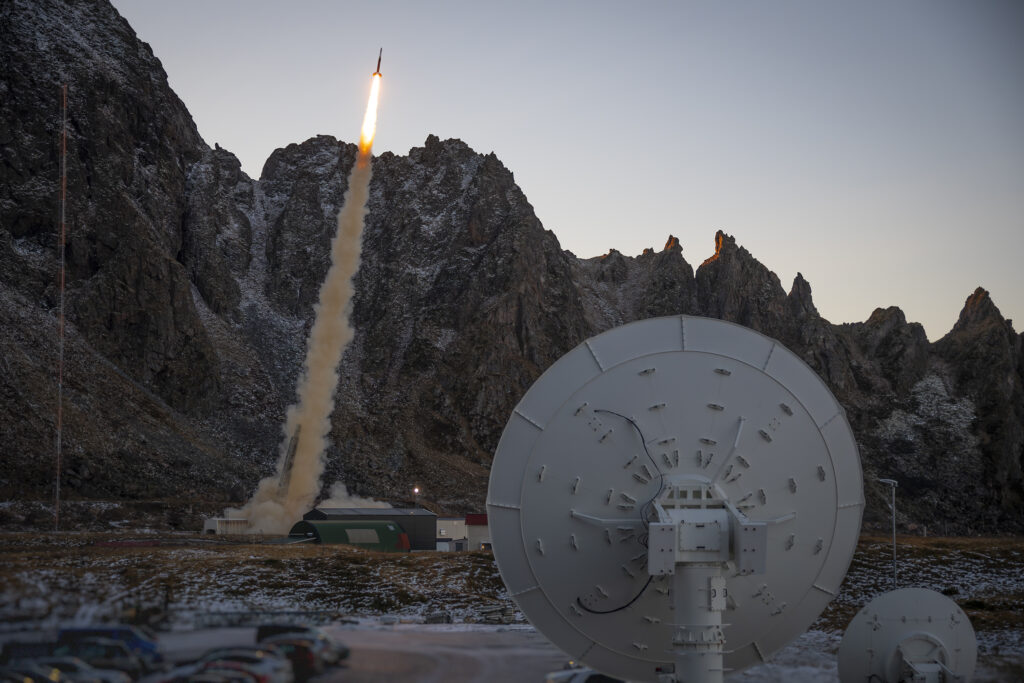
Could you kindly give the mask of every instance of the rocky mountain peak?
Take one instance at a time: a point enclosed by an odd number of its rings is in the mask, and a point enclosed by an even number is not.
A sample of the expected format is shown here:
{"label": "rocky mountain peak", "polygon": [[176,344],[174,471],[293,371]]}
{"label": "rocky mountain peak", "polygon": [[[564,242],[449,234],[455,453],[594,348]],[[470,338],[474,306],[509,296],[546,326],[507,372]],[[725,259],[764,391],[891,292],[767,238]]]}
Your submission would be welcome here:
{"label": "rocky mountain peak", "polygon": [[993,301],[988,291],[979,286],[966,300],[958,319],[953,328],[953,332],[962,332],[981,329],[992,325],[1003,326],[1010,321],[1005,320]]}
{"label": "rocky mountain peak", "polygon": [[908,324],[904,313],[899,307],[893,306],[885,308],[876,308],[872,313],[864,324],[884,334],[888,333],[895,328],[901,327]]}
{"label": "rocky mountain peak", "polygon": [[969,356],[984,355],[995,352],[999,358],[1012,359],[1017,356],[1019,337],[1012,327],[1012,321],[1005,319],[987,291],[979,287],[967,298],[956,323],[951,331],[936,343],[937,350],[943,355],[953,355],[959,358]]}
{"label": "rocky mountain peak", "polygon": [[934,344],[934,353],[952,368],[957,387],[976,404],[978,420],[976,428],[984,437],[981,448],[994,471],[999,471],[998,498],[1003,512],[1014,515],[1018,520],[1024,517],[1024,474],[1024,377],[1021,366],[1021,338],[1013,329],[1011,322],[1003,318],[987,291],[979,287],[967,299],[953,330]]}
{"label": "rocky mountain peak", "polygon": [[459,165],[464,164],[474,157],[480,156],[464,142],[457,138],[450,138],[442,141],[439,137],[433,134],[428,134],[423,147],[415,147],[409,150],[408,159],[415,163],[423,164],[429,167],[437,167],[453,163]]}
{"label": "rocky mountain peak", "polygon": [[599,281],[613,283],[624,283],[629,276],[630,268],[626,257],[616,249],[611,249],[608,253],[600,257],[598,262],[600,267],[596,271],[596,276]]}
{"label": "rocky mountain peak", "polygon": [[787,325],[783,322],[786,306],[786,296],[777,275],[760,263],[744,248],[738,246],[734,237],[718,231],[715,236],[715,254],[706,260],[695,273],[697,298],[702,304],[703,315],[731,320],[778,338],[786,338]]}
{"label": "rocky mountain peak", "polygon": [[923,326],[917,323],[908,323],[902,310],[894,306],[884,308],[876,308],[867,321],[854,327],[855,333],[854,337],[865,355],[875,359],[889,382],[892,392],[901,393],[909,391],[925,374],[929,358],[929,345]]}
{"label": "rocky mountain peak", "polygon": [[717,260],[724,255],[728,256],[737,250],[737,246],[735,238],[725,233],[721,230],[718,230],[715,235],[715,249],[714,254],[705,260],[702,265],[707,265]]}
{"label": "rocky mountain peak", "polygon": [[812,297],[811,287],[799,271],[794,279],[793,284],[787,298],[787,302],[791,315],[799,319],[811,316],[817,316],[818,312],[813,302]]}

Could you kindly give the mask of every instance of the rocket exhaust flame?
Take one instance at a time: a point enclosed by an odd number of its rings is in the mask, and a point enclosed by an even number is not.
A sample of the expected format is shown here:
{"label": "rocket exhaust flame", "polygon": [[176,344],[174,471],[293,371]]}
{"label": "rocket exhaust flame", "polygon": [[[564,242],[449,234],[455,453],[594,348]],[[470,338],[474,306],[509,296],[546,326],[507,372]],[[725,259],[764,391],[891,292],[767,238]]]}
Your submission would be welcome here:
{"label": "rocket exhaust flame", "polygon": [[371,91],[362,126],[359,144],[360,153],[359,158],[360,162],[368,163],[369,161],[375,131],[377,114],[377,105],[379,94],[380,83],[382,77],[380,73],[376,73],[372,75]]}
{"label": "rocket exhaust flame", "polygon": [[[331,245],[331,264],[320,289],[318,303],[314,306],[315,317],[308,341],[304,369],[297,386],[297,402],[288,409],[280,458],[276,474],[261,481],[249,502],[239,509],[228,509],[225,516],[248,519],[252,532],[285,533],[313,506],[321,488],[325,450],[339,377],[338,368],[343,352],[355,333],[348,321],[354,291],[353,278],[359,266],[363,230],[371,176],[371,158],[381,77],[380,72],[373,74],[370,95],[360,137],[358,158],[350,173],[348,187],[337,221],[337,231]],[[332,498],[347,492],[336,486]]]}

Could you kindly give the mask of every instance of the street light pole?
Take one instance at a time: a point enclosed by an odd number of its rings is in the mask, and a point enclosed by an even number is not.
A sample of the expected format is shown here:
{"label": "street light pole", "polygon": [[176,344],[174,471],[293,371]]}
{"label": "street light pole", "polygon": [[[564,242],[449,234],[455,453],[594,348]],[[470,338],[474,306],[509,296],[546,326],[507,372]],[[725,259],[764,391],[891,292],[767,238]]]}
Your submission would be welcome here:
{"label": "street light pole", "polygon": [[878,481],[891,487],[891,503],[892,525],[893,566],[893,589],[897,589],[897,572],[896,549],[896,519],[895,496],[896,489],[898,482],[892,479],[879,479]]}
{"label": "street light pole", "polygon": [[414,487],[415,505],[416,508],[419,508],[418,499],[420,491],[419,487]]}

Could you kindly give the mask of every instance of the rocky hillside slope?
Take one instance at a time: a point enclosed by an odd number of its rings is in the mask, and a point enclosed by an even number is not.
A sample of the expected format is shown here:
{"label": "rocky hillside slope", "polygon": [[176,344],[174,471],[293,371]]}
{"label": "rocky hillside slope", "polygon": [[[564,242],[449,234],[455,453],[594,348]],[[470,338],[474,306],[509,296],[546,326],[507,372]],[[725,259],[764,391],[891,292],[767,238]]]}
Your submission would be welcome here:
{"label": "rocky hillside slope", "polygon": [[[274,465],[285,407],[294,398],[294,385],[355,147],[323,135],[273,152],[258,180],[247,177],[230,151],[208,148],[151,50],[105,0],[6,0],[0,23],[0,402],[0,496],[43,499],[51,493],[56,409],[57,221],[60,83],[70,83],[68,290],[63,483],[65,497],[91,499],[241,500]],[[737,321],[781,340],[823,376],[846,407],[861,448],[868,490],[868,522],[888,518],[877,477],[900,479],[900,522],[954,532],[1024,530],[1024,343],[982,288],[971,294],[953,331],[934,344],[896,308],[879,309],[864,323],[834,326],[816,312],[809,284],[799,274],[787,294],[778,278],[727,234],[716,234],[714,254],[694,269],[672,236],[662,250],[582,260],[559,247],[497,156],[476,153],[461,141],[431,137],[404,157],[386,153],[375,159],[367,228],[352,317],[357,334],[343,361],[326,483],[343,478],[357,493],[402,500],[418,483],[433,503],[452,512],[482,508],[491,456],[508,415],[526,388],[554,360],[589,336],[629,320],[683,312]]]}

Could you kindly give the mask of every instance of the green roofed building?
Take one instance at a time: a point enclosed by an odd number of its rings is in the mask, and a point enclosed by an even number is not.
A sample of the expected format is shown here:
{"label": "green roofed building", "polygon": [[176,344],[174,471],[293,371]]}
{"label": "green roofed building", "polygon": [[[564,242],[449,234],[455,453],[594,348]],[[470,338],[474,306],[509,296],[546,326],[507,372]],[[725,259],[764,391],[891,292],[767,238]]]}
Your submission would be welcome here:
{"label": "green roofed building", "polygon": [[367,520],[386,521],[396,524],[408,535],[412,550],[436,550],[437,528],[437,515],[429,510],[418,508],[327,508],[320,507],[312,510],[303,516],[304,521],[363,521]]}
{"label": "green roofed building", "polygon": [[334,520],[326,521],[304,520],[294,524],[288,535],[292,542],[303,541],[324,544],[346,544],[379,551],[408,551],[410,547],[408,535],[396,523],[387,521],[372,521]]}

